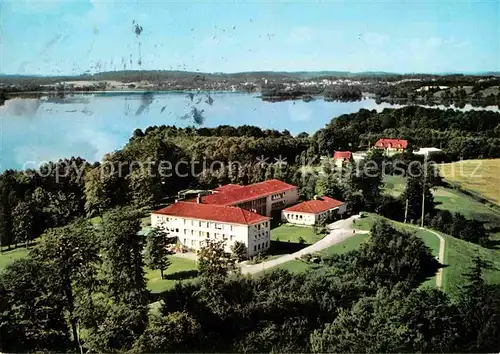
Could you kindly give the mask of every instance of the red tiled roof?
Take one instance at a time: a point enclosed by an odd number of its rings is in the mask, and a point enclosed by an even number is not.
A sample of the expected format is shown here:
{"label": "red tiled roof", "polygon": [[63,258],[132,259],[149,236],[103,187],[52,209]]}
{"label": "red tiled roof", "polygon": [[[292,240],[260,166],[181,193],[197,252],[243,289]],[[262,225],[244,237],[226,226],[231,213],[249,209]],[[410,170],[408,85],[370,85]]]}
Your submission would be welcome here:
{"label": "red tiled roof", "polygon": [[294,212],[311,213],[315,214],[326,211],[333,208],[339,207],[345,203],[326,196],[318,197],[318,199],[306,201],[287,208],[282,211],[289,212]]}
{"label": "red tiled roof", "polygon": [[221,192],[225,191],[239,188],[243,187],[243,186],[235,184],[226,184],[228,185],[223,185],[213,189],[213,191]]}
{"label": "red tiled roof", "polygon": [[241,208],[235,207],[216,205],[203,204],[179,201],[165,208],[153,212],[153,214],[171,215],[172,216],[221,222],[248,225],[267,220],[271,219],[270,218],[251,212]]}
{"label": "red tiled roof", "polygon": [[386,139],[382,138],[384,139],[380,139],[375,143],[375,147],[388,148],[388,147],[395,148],[399,148],[406,149],[408,144],[407,140],[399,139]]}
{"label": "red tiled roof", "polygon": [[335,151],[334,154],[333,159],[336,160],[341,160],[339,159],[346,160],[351,160],[352,156],[352,153],[349,151]]}
{"label": "red tiled roof", "polygon": [[[272,179],[266,181],[236,188],[223,189],[221,192],[201,197],[201,201],[205,204],[226,205],[232,205],[268,196],[274,194],[297,188],[294,186],[276,179]],[[195,198],[188,201],[191,202],[196,202]]]}

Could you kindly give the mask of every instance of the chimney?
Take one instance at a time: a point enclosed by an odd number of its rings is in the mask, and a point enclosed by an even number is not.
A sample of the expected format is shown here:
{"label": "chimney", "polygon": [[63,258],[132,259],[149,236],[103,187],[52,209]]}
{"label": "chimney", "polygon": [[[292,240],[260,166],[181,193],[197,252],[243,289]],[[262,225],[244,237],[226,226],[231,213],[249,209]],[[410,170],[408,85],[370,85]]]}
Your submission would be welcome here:
{"label": "chimney", "polygon": [[197,196],[196,200],[198,204],[201,204],[201,193],[198,193]]}

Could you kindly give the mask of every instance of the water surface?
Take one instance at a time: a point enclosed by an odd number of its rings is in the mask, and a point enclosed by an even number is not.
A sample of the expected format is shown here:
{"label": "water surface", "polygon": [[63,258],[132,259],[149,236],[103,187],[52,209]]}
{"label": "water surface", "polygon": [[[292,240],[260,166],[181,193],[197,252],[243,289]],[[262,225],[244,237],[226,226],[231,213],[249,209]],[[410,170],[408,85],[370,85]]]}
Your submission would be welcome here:
{"label": "water surface", "polygon": [[[90,161],[98,161],[105,154],[120,148],[126,143],[136,128],[144,129],[152,125],[201,126],[212,127],[223,124],[237,126],[245,124],[280,130],[288,130],[293,134],[304,132],[313,133],[326,124],[333,118],[342,114],[356,112],[361,108],[381,110],[391,107],[401,107],[401,105],[377,104],[372,98],[356,102],[326,102],[320,99],[309,102],[300,101],[266,102],[262,101],[257,94],[235,93],[171,93],[128,93],[104,93],[54,98],[29,99],[19,98],[7,100],[0,108],[0,171],[11,168],[33,167],[45,161],[54,160],[66,157],[79,156]],[[470,110],[471,106],[466,106],[463,110]]]}

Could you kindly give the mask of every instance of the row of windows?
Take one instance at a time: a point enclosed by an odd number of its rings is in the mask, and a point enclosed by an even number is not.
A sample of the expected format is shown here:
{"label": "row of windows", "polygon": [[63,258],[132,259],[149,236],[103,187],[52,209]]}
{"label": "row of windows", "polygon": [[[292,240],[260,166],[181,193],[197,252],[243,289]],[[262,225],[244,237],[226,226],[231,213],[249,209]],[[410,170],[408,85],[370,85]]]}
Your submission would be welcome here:
{"label": "row of windows", "polygon": [[269,243],[267,240],[266,242],[261,244],[255,245],[254,246],[254,251],[257,251],[262,249],[263,250],[267,248],[268,248]]}
{"label": "row of windows", "polygon": [[[233,241],[235,239],[235,235],[229,235],[222,233],[217,233],[204,231],[194,230],[183,229],[183,234],[197,237],[196,236],[205,238],[209,238],[212,237],[216,239],[227,240]],[[179,229],[175,229],[177,233],[178,231],[179,233]]]}
{"label": "row of windows", "polygon": [[255,240],[260,239],[263,237],[269,237],[269,231],[265,231],[267,232],[262,232],[258,234],[255,234],[254,237]]}
{"label": "row of windows", "polygon": [[286,215],[287,219],[294,220],[301,220],[303,219],[303,215],[301,214],[293,214],[287,213]]}
{"label": "row of windows", "polygon": [[271,200],[274,200],[283,198],[285,194],[283,191],[282,193],[278,193],[271,196]]}
{"label": "row of windows", "polygon": [[264,228],[268,228],[269,226],[269,222],[267,221],[263,223],[260,223],[254,226],[255,231],[256,230],[260,230]]}

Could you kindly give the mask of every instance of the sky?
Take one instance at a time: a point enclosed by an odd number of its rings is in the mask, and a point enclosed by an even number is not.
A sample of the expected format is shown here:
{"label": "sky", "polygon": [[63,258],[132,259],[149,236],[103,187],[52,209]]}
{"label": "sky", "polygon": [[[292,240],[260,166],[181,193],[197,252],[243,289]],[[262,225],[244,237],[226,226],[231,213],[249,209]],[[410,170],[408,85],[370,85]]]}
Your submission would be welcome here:
{"label": "sky", "polygon": [[66,75],[116,70],[182,70],[206,72],[277,71],[383,71],[403,73],[427,73],[500,71],[500,1],[443,1],[300,1],[239,1],[97,0],[0,0],[0,72],[6,74]]}

